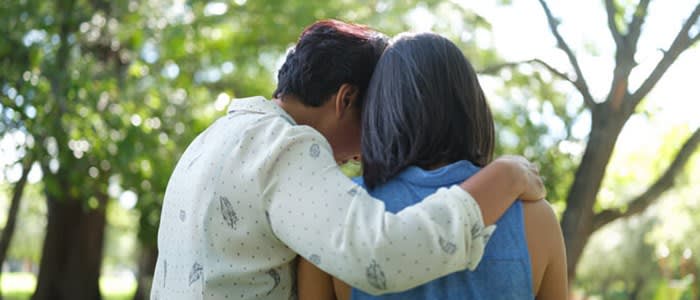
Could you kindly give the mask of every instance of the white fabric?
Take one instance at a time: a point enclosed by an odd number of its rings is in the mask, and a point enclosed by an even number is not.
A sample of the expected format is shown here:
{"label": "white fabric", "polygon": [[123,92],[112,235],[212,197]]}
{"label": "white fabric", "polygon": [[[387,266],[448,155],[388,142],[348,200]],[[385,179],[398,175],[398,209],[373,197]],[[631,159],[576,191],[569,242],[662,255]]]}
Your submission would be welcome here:
{"label": "white fabric", "polygon": [[164,200],[158,237],[159,254],[152,287],[152,299],[285,299],[296,297],[294,260],[298,253],[329,273],[352,285],[375,294],[401,291],[455,271],[475,268],[480,260],[485,245],[494,227],[485,228],[476,202],[461,188],[442,189],[419,204],[394,214],[385,211],[383,202],[375,199],[341,173],[333,157],[331,147],[320,133],[310,127],[299,125],[274,102],[257,97],[233,100],[228,115],[218,120],[196,138],[181,157],[169,181]]}

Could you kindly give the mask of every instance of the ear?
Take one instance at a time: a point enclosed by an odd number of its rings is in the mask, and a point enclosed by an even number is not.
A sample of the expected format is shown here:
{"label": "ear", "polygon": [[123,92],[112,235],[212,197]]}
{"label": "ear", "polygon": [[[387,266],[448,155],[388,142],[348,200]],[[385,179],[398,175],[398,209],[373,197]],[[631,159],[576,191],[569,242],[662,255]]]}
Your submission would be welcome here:
{"label": "ear", "polygon": [[352,108],[356,108],[356,102],[358,101],[359,93],[359,89],[355,85],[344,83],[340,87],[335,95],[334,102],[335,100],[335,113],[338,118],[342,118],[346,115],[350,114]]}

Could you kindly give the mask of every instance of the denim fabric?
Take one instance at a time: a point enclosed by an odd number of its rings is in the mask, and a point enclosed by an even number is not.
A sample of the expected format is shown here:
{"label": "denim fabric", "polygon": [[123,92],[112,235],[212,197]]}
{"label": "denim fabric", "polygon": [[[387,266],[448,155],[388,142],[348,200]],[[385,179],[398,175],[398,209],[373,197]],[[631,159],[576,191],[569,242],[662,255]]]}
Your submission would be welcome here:
{"label": "denim fabric", "polygon": [[[352,300],[371,299],[486,299],[490,300],[507,299],[533,299],[531,268],[527,244],[525,237],[522,203],[517,200],[497,223],[497,228],[487,244],[483,258],[476,271],[460,271],[435,280],[418,287],[399,293],[390,294],[378,297],[370,295],[356,289],[352,290]],[[369,192],[372,196],[385,201],[387,211],[397,212],[406,207],[417,203],[426,196],[434,192],[439,188],[459,184],[477,172],[479,168],[467,161],[459,161],[432,171],[427,171],[415,166],[410,167],[388,182],[377,187]],[[359,184],[363,185],[362,177],[353,179]],[[384,199],[401,199],[401,201],[388,201]]]}

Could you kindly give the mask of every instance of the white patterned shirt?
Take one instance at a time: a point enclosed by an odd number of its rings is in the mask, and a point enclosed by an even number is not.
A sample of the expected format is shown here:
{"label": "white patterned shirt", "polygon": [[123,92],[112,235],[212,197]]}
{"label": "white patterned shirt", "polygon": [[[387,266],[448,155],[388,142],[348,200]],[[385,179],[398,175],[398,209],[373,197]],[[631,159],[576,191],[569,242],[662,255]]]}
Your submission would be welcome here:
{"label": "white patterned shirt", "polygon": [[166,189],[158,237],[159,255],[152,285],[151,299],[288,299],[296,297],[295,258],[300,255],[330,274],[358,288],[374,294],[402,291],[455,271],[475,268],[483,255],[483,249],[494,227],[484,227],[479,207],[469,194],[457,186],[440,190],[423,201],[396,214],[387,212],[382,201],[374,199],[341,172],[334,159],[330,145],[320,133],[311,127],[298,125],[278,104],[260,97],[233,100],[227,115],[217,120],[190,144],[177,164]]}

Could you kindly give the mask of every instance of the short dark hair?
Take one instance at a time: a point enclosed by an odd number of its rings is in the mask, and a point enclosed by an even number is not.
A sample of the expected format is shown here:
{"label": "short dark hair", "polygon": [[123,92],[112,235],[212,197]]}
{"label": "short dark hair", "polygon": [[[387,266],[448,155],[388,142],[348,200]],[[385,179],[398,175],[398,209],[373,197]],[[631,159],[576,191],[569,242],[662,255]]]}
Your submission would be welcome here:
{"label": "short dark hair", "polygon": [[347,23],[335,20],[323,20],[312,24],[303,31],[295,47],[288,52],[286,59],[278,73],[278,85],[272,96],[278,99],[284,95],[295,95],[306,105],[316,107],[321,105],[345,83],[355,85],[359,90],[358,105],[360,105],[376,64],[387,44],[386,36],[363,25]]}
{"label": "short dark hair", "polygon": [[432,33],[399,35],[386,50],[378,63],[368,89],[362,116],[362,163],[365,183],[370,189],[387,181],[409,166],[414,165],[424,168],[430,168],[442,163],[449,163],[465,159],[479,166],[484,166],[492,159],[495,135],[493,118],[474,69],[457,46],[447,39]]}

